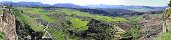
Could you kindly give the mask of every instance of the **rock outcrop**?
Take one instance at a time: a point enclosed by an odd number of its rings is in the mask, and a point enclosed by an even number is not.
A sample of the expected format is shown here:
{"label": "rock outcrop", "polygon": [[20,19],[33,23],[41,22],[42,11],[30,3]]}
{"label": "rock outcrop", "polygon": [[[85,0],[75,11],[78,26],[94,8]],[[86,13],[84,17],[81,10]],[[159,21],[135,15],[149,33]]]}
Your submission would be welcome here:
{"label": "rock outcrop", "polygon": [[15,18],[15,17],[12,13],[11,9],[3,8],[3,14],[1,16],[1,21],[0,19],[1,25],[1,31],[4,33],[7,40],[18,40],[17,34],[16,31]]}

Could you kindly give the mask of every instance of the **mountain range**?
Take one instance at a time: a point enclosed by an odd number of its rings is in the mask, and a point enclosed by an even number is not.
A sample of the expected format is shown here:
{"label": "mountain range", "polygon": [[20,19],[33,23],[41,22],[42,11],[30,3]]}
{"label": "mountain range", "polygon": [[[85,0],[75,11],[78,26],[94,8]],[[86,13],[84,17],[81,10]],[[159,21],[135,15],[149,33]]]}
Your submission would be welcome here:
{"label": "mountain range", "polygon": [[160,11],[165,9],[166,7],[167,9],[167,6],[159,7],[143,6],[133,6],[119,5],[108,5],[104,4],[96,5],[86,5],[82,6],[70,3],[59,3],[51,5],[49,4],[44,4],[40,2],[15,2],[7,1],[3,1],[0,3],[6,4],[10,4],[11,6],[18,7],[59,7],[72,8],[87,8],[96,9],[101,8],[114,9],[124,9],[129,10],[142,12],[155,11]]}

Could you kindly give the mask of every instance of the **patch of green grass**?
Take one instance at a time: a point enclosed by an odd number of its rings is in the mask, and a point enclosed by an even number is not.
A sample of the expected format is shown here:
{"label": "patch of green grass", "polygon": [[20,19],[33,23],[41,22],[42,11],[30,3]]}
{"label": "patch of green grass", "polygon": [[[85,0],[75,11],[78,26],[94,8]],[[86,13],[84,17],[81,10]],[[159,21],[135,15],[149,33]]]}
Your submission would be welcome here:
{"label": "patch of green grass", "polygon": [[171,38],[171,32],[163,32],[165,33],[161,33],[157,39],[158,40],[170,40]]}
{"label": "patch of green grass", "polygon": [[43,27],[39,26],[41,24],[39,24],[35,21],[36,20],[28,16],[22,16],[21,18],[23,22],[29,25],[33,30],[38,31],[43,31]]}
{"label": "patch of green grass", "polygon": [[75,36],[76,37],[71,38],[71,37],[70,33],[66,32],[63,31],[58,29],[54,30],[53,28],[48,28],[47,31],[49,31],[51,34],[54,40],[65,40],[66,37],[66,40],[78,40],[79,38]]}
{"label": "patch of green grass", "polygon": [[35,14],[40,15],[40,18],[43,19],[43,20],[51,23],[52,22],[54,22],[54,19],[51,18],[46,15],[54,12],[52,11],[53,12],[46,11],[48,12],[43,11],[43,9],[39,8],[27,8],[29,9],[25,9],[24,12],[25,13],[31,13]]}
{"label": "patch of green grass", "polygon": [[54,39],[55,40],[64,40],[64,33],[62,31],[56,30],[51,29],[53,28],[48,28],[48,30],[51,34]]}
{"label": "patch of green grass", "polygon": [[81,19],[77,18],[72,18],[72,16],[70,20],[72,24],[72,25],[75,29],[82,30],[87,30],[88,28],[88,26],[86,26],[88,22],[89,21],[82,21]]}
{"label": "patch of green grass", "polygon": [[[133,25],[132,28],[127,31],[128,33],[125,34],[128,34],[127,36],[129,35],[130,36],[130,33],[134,40],[135,39],[141,36],[140,34],[142,33],[140,31],[138,31],[140,29],[140,25],[137,22],[132,22]],[[129,34],[128,33],[129,33]]]}
{"label": "patch of green grass", "polygon": [[113,21],[116,22],[120,21],[121,22],[125,22],[128,21],[124,18],[119,17],[115,17],[111,18],[113,17],[102,16],[96,15],[94,18],[98,20],[109,22]]}
{"label": "patch of green grass", "polygon": [[46,21],[51,23],[55,21],[55,20],[45,15],[41,15],[41,17],[40,18]]}
{"label": "patch of green grass", "polygon": [[136,31],[140,29],[131,28],[130,31],[129,31],[131,35],[135,38],[139,37],[140,36],[140,32]]}
{"label": "patch of green grass", "polygon": [[6,39],[3,33],[1,31],[0,33],[0,40],[5,40]]}
{"label": "patch of green grass", "polygon": [[52,14],[58,12],[55,10],[45,11],[41,8],[21,8],[23,9],[19,8],[22,10],[26,13],[31,13],[42,14],[47,15],[48,14]]}
{"label": "patch of green grass", "polygon": [[67,14],[67,15],[74,16],[80,16],[89,17],[99,20],[107,22],[117,21],[118,23],[118,21],[121,22],[126,22],[128,21],[124,18],[120,17],[112,17],[99,15],[95,15],[84,12],[82,12],[75,10],[74,11],[69,9],[61,9],[50,11],[43,11],[43,9],[39,8],[28,8],[23,11],[26,13],[34,13],[42,15],[41,18],[46,21],[51,22],[55,21],[51,18],[45,15],[56,13],[63,12]]}
{"label": "patch of green grass", "polygon": [[121,17],[114,17],[113,21],[114,20],[115,21],[126,22],[130,22],[126,19]]}
{"label": "patch of green grass", "polygon": [[26,13],[39,13],[39,11],[43,10],[39,8],[29,8],[24,10],[22,10]]}
{"label": "patch of green grass", "polygon": [[68,9],[60,9],[62,10],[57,10],[65,13],[68,15],[75,16],[82,16],[89,17],[99,20],[107,22],[118,21],[122,22],[126,22],[129,21],[124,18],[118,17],[112,17],[99,15],[95,15],[84,12],[77,11],[73,11]]}
{"label": "patch of green grass", "polygon": [[66,13],[67,15],[71,15],[82,16],[86,16],[90,17],[94,15],[90,15],[89,13],[81,12],[76,10],[74,11],[67,9],[59,9],[61,10],[56,10],[58,11]]}
{"label": "patch of green grass", "polygon": [[34,31],[43,31],[43,27],[39,26],[40,24],[37,23],[35,19],[25,15],[22,15],[20,11],[15,9],[13,9],[14,13],[15,13],[16,19],[17,19],[22,22],[29,25]]}
{"label": "patch of green grass", "polygon": [[138,15],[140,16],[132,16],[129,20],[138,22],[139,21],[143,18],[143,15]]}
{"label": "patch of green grass", "polygon": [[3,14],[3,10],[1,8],[0,11],[0,15]]}

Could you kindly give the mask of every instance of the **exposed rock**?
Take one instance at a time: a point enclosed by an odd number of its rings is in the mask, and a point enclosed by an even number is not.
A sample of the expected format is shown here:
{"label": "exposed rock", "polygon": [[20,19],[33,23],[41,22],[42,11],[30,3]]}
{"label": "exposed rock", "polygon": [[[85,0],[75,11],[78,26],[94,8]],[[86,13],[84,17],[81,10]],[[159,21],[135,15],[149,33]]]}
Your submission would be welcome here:
{"label": "exposed rock", "polygon": [[12,13],[11,9],[3,9],[4,13],[2,14],[1,18],[0,22],[1,21],[2,32],[4,33],[7,38],[7,40],[18,40],[18,39],[17,35],[16,30],[15,17]]}
{"label": "exposed rock", "polygon": [[126,30],[128,30],[133,26],[131,25],[130,24],[121,22],[122,23],[118,23],[118,25],[121,29]]}
{"label": "exposed rock", "polygon": [[150,16],[148,15],[150,19],[146,19],[146,15],[145,17],[144,15],[145,19],[144,17],[140,22],[141,26],[142,26],[139,31],[140,31],[142,36],[138,39],[141,40],[156,40],[156,37],[160,34],[158,33],[162,32],[162,22],[161,17],[155,16]]}

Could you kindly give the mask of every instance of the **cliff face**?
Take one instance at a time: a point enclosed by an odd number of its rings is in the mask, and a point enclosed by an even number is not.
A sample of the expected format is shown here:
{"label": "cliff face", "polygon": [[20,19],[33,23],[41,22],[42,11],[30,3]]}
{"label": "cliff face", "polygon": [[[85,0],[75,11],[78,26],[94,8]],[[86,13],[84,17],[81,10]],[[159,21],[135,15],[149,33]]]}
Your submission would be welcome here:
{"label": "cliff face", "polygon": [[4,33],[6,38],[8,39],[6,40],[17,40],[16,28],[15,21],[15,17],[12,13],[11,9],[5,9],[4,7],[3,12],[3,14],[1,16],[1,29],[3,33]]}

